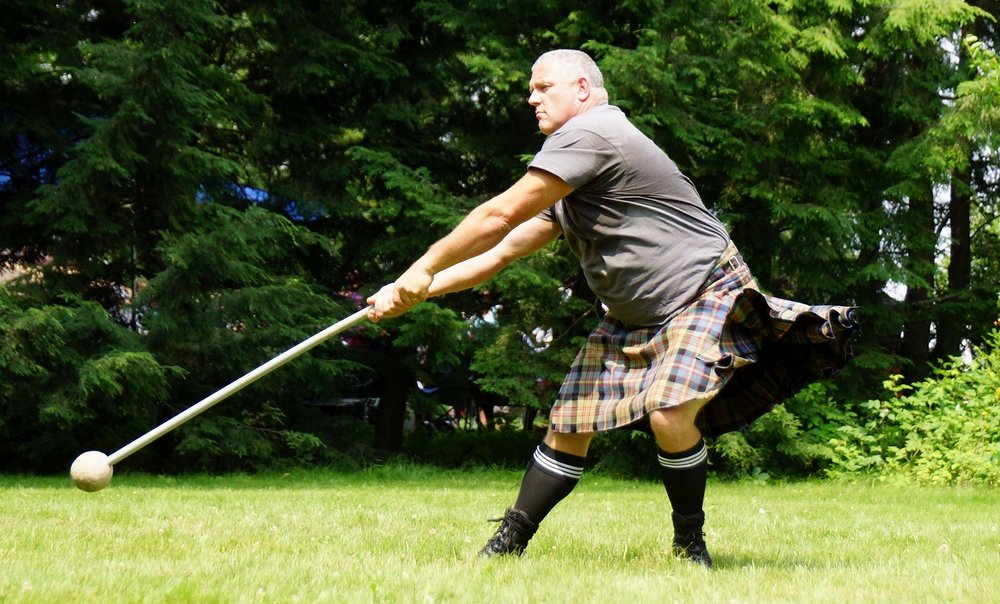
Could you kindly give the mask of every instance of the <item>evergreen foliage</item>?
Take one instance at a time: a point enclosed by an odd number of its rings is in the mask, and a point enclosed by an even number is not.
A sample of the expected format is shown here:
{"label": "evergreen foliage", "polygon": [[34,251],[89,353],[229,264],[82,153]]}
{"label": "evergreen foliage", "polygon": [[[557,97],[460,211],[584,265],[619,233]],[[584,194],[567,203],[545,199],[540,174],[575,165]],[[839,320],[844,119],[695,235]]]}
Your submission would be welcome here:
{"label": "evergreen foliage", "polygon": [[22,470],[28,468],[45,471],[63,470],[66,464],[66,451],[116,447],[121,438],[121,430],[144,433],[155,419],[155,408],[170,397],[169,380],[181,370],[165,365],[144,349],[136,334],[119,325],[97,303],[68,296],[59,303],[24,307],[5,289],[0,291],[0,393],[3,403],[0,407],[0,440],[3,444],[0,470]]}
{"label": "evergreen foliage", "polygon": [[[570,46],[591,52],[605,72],[612,100],[672,156],[727,225],[765,289],[787,298],[861,305],[865,331],[855,361],[838,380],[806,389],[746,432],[715,443],[719,472],[799,475],[827,468],[839,426],[863,426],[889,375],[904,375],[899,387],[924,383],[933,368],[958,355],[987,358],[1000,284],[997,129],[998,125],[997,1],[839,0],[589,1],[260,2],[252,0],[118,0],[102,3],[13,0],[0,23],[0,372],[0,468],[45,471],[61,469],[80,449],[114,449],[357,307],[364,297],[395,276],[476,204],[510,185],[542,142],[524,98],[532,60],[547,49]],[[255,468],[292,461],[340,462],[402,449],[407,401],[417,402],[416,379],[440,389],[433,400],[464,409],[508,403],[546,408],[579,344],[601,312],[566,247],[557,243],[473,290],[438,299],[401,318],[358,330],[305,356],[139,454],[131,463],[150,468]],[[379,397],[373,427],[321,412],[343,397]],[[603,464],[632,467],[632,448],[647,445],[639,433],[609,436]]]}

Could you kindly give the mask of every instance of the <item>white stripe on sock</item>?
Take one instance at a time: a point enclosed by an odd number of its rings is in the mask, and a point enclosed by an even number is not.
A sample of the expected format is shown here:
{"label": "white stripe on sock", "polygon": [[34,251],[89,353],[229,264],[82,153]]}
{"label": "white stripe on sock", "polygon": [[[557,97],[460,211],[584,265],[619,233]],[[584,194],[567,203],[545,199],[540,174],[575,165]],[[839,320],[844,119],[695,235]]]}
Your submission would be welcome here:
{"label": "white stripe on sock", "polygon": [[581,478],[584,468],[581,466],[575,466],[571,464],[560,462],[546,455],[540,450],[536,448],[533,457],[535,463],[548,472],[556,475],[577,480]]}
{"label": "white stripe on sock", "polygon": [[675,459],[665,457],[659,453],[657,455],[659,463],[662,467],[669,469],[685,469],[693,467],[701,463],[707,459],[707,447],[703,446],[697,452],[685,458]]}

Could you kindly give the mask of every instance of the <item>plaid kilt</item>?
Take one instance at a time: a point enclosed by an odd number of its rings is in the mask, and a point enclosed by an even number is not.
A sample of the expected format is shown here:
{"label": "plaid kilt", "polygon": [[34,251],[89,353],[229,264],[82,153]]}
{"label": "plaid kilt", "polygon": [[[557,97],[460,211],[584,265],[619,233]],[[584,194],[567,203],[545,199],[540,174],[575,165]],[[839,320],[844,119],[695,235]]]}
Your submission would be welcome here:
{"label": "plaid kilt", "polygon": [[589,336],[563,382],[550,416],[550,429],[556,432],[595,432],[619,428],[643,420],[653,410],[695,402],[706,402],[695,421],[705,436],[712,437],[743,428],[811,381],[832,376],[853,356],[850,341],[858,330],[852,306],[812,306],[763,294],[732,243],[707,279],[702,295],[663,326],[633,329],[613,318],[605,317]]}

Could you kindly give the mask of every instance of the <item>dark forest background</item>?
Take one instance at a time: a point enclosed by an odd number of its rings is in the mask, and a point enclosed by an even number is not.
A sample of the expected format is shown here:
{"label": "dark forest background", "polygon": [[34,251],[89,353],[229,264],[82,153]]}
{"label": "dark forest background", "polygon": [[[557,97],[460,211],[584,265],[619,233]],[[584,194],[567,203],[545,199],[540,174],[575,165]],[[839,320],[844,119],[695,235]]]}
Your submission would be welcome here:
{"label": "dark forest background", "polygon": [[[612,99],[681,166],[725,223],[763,286],[775,295],[810,302],[860,305],[865,329],[853,364],[836,379],[809,388],[746,432],[712,445],[719,472],[812,474],[834,465],[864,468],[881,462],[864,458],[898,412],[890,404],[947,369],[964,375],[995,348],[1000,266],[998,141],[1000,94],[995,0],[741,0],[312,2],[200,0],[76,1],[8,0],[0,27],[0,472],[60,472],[84,449],[110,452],[358,307],[363,298],[394,277],[471,208],[517,179],[542,140],[526,101],[529,68],[537,54],[558,47],[581,48],[596,58],[605,75]],[[475,290],[429,302],[403,318],[358,328],[285,367],[130,458],[129,466],[152,471],[257,469],[286,464],[362,464],[399,453],[446,462],[522,463],[569,362],[600,313],[569,252],[557,243]],[[594,452],[608,467],[641,473],[651,450],[641,434],[611,434]],[[882,461],[905,445],[909,430],[896,423],[895,444],[878,444]]]}

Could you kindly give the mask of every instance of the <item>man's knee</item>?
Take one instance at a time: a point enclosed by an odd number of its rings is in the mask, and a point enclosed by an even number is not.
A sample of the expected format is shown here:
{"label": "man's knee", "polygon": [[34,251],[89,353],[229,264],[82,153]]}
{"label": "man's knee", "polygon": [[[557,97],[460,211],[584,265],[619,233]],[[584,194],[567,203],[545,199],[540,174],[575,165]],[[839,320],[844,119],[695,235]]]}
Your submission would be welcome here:
{"label": "man's knee", "polygon": [[694,420],[697,412],[681,407],[671,407],[652,411],[649,417],[651,426],[654,433],[663,432],[675,432],[679,430],[684,430],[694,425]]}
{"label": "man's knee", "polygon": [[660,448],[666,451],[678,451],[678,447],[685,448],[700,440],[701,436],[700,430],[695,425],[698,409],[691,406],[682,406],[660,409],[651,412],[649,418],[651,429]]}
{"label": "man's knee", "polygon": [[590,443],[594,435],[593,433],[557,433],[550,430],[546,435],[544,440],[547,445],[554,450],[579,456],[586,457]]}

